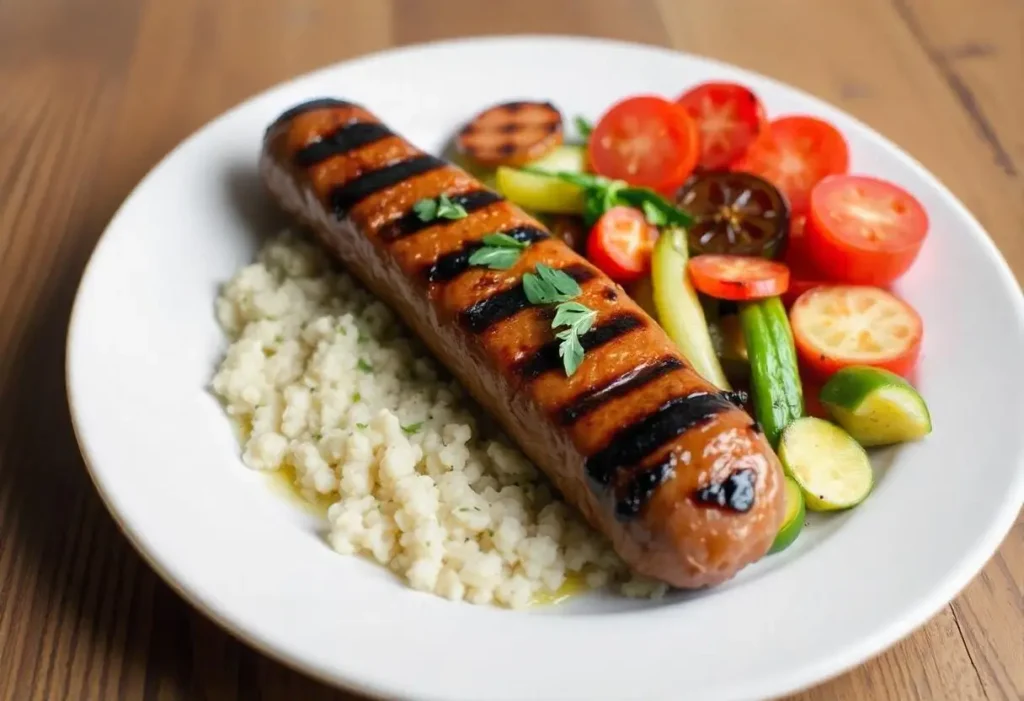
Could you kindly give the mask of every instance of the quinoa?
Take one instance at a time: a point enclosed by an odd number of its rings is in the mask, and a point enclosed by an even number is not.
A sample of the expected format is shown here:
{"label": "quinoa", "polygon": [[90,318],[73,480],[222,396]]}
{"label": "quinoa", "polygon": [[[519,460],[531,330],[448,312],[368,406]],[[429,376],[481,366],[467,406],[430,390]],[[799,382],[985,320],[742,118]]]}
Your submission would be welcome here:
{"label": "quinoa", "polygon": [[487,418],[394,314],[346,273],[334,269],[322,251],[301,236],[286,230],[264,245],[255,262],[242,268],[222,289],[216,303],[217,317],[230,342],[211,387],[242,433],[242,462],[251,469],[294,474],[294,489],[309,501],[328,502],[326,540],[338,554],[367,556],[393,571],[413,588],[455,600],[521,608],[564,587],[568,579],[591,587],[612,586],[627,596],[659,597],[667,590],[663,584],[631,574],[604,537],[589,527],[553,490],[541,473]]}

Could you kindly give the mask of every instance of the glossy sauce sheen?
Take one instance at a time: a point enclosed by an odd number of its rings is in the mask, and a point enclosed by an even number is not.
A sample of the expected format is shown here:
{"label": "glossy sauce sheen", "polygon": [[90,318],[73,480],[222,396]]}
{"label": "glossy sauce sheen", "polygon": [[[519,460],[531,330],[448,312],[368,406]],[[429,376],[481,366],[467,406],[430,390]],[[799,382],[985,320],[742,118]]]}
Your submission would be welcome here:
{"label": "glossy sauce sheen", "polygon": [[[613,282],[533,219],[461,170],[396,137],[364,108],[342,102],[316,101],[290,110],[268,128],[261,163],[263,178],[282,206],[311,226],[323,243],[404,320],[595,528],[607,534],[618,553],[636,570],[680,587],[699,587],[724,581],[769,550],[784,513],[781,467],[748,414],[692,371],[662,329]],[[580,338],[586,356],[575,374],[566,377],[552,325],[553,307],[530,305],[522,289],[522,276],[540,263],[568,272],[582,287],[576,300],[596,312],[592,329]],[[509,270],[492,270],[468,264],[486,235],[500,231],[529,244]],[[443,196],[466,208],[466,218],[422,220],[414,208],[419,200]]]}

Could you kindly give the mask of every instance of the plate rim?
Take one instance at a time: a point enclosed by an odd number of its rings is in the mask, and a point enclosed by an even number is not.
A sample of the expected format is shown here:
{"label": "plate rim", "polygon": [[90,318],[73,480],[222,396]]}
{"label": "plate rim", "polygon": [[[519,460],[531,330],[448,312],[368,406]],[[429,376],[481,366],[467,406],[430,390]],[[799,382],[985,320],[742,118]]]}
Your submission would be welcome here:
{"label": "plate rim", "polygon": [[[276,661],[328,685],[349,690],[372,698],[435,699],[436,694],[395,684],[377,684],[321,667],[291,653],[231,618],[173,577],[160,561],[160,555],[146,548],[115,506],[116,500],[105,488],[87,450],[73,388],[72,354],[79,332],[82,294],[99,254],[110,241],[109,233],[157,172],[206,133],[269,94],[306,81],[313,81],[340,69],[350,69],[379,60],[450,47],[529,43],[575,44],[578,50],[622,49],[655,53],[670,57],[682,57],[732,72],[741,72],[796,96],[819,111],[841,113],[858,131],[881,143],[983,235],[976,238],[999,273],[1000,282],[1018,290],[1012,301],[1018,319],[1024,321],[1024,297],[1012,269],[987,230],[954,192],[913,156],[882,133],[845,110],[805,90],[749,68],[696,53],[643,42],[570,34],[517,33],[502,35],[482,35],[432,40],[376,50],[327,64],[272,84],[251,94],[197,127],[155,162],[129,191],[108,221],[89,256],[78,283],[66,333],[65,350],[65,387],[74,435],[87,472],[108,513],[142,559],[174,591],[196,610],[241,642]],[[805,690],[838,676],[879,655],[917,631],[972,582],[997,551],[1016,522],[1024,499],[1024,454],[1018,458],[1017,478],[1003,509],[990,519],[983,537],[946,577],[900,617],[836,649],[815,664],[788,667],[786,672],[764,678],[761,688],[770,684],[772,698]]]}

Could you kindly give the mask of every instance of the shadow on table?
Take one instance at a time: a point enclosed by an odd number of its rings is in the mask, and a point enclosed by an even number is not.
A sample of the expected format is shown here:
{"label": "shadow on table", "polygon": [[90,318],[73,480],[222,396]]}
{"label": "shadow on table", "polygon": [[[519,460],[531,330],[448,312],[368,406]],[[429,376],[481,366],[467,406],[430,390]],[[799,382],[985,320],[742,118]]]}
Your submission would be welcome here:
{"label": "shadow on table", "polygon": [[[0,631],[8,631],[0,647],[0,698],[20,698],[30,690],[47,698],[106,698],[114,693],[129,698],[353,699],[296,673],[244,646],[199,614],[167,587],[131,548],[104,507],[87,474],[74,437],[64,386],[66,329],[75,292],[98,231],[72,232],[62,239],[72,243],[48,275],[45,287],[18,312],[26,327],[12,343],[7,386],[0,388],[0,430],[6,434],[0,444],[4,451],[0,473],[0,595]],[[236,194],[251,191],[252,182],[239,181]],[[250,205],[240,203],[240,210],[245,217]]]}

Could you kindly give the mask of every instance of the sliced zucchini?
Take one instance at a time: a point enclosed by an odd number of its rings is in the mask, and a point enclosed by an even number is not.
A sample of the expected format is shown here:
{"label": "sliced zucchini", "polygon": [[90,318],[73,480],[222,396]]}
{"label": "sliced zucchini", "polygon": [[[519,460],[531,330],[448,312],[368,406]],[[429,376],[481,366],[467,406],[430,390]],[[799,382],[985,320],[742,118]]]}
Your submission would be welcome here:
{"label": "sliced zucchini", "polygon": [[778,454],[785,470],[800,486],[808,509],[815,511],[832,511],[851,508],[862,502],[872,490],[874,479],[869,457],[863,447],[840,427],[825,420],[812,417],[804,417],[793,422],[782,434]]}

